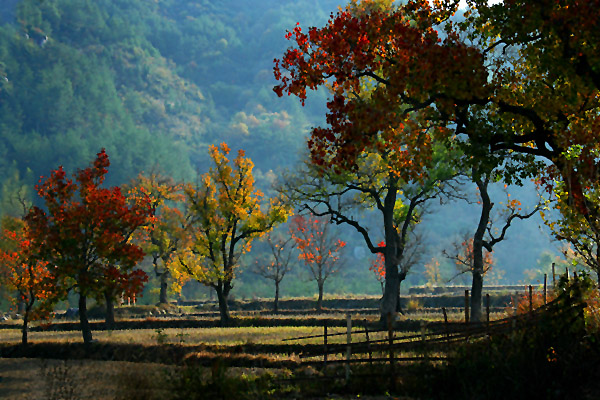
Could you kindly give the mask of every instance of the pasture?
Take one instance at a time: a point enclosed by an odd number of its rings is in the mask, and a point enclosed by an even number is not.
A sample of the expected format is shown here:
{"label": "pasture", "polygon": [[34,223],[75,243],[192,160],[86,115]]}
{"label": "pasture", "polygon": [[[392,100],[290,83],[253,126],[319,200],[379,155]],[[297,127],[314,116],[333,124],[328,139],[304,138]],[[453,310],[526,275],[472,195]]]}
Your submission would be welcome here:
{"label": "pasture", "polygon": [[[273,314],[263,309],[251,310],[238,308],[232,312],[231,326],[220,328],[217,314],[204,306],[172,307],[168,313],[154,311],[152,317],[144,307],[121,307],[115,329],[106,330],[102,319],[92,321],[95,343],[83,345],[77,320],[55,320],[50,324],[35,324],[29,333],[30,344],[24,349],[19,343],[21,333],[18,319],[0,323],[0,388],[4,399],[147,399],[228,398],[252,399],[271,398],[357,398],[385,398],[391,384],[395,393],[413,398],[430,398],[425,388],[430,380],[445,382],[449,376],[444,366],[454,364],[455,348],[439,346],[425,354],[418,344],[432,333],[464,327],[464,309],[449,307],[447,325],[440,309],[428,308],[412,309],[401,317],[394,331],[379,330],[378,317],[374,309],[329,309],[321,313],[295,309]],[[383,361],[366,364],[367,352],[352,355],[352,379],[347,378],[347,314],[352,320],[351,341],[355,346],[368,340],[380,346],[367,356],[379,361],[393,356],[398,360],[393,366]],[[478,355],[493,358],[507,353],[502,337],[496,346],[489,344]],[[526,334],[512,333],[511,346],[516,346],[520,337],[547,336],[547,332],[540,333],[535,322]],[[512,309],[497,307],[489,319],[498,320],[511,316]],[[386,347],[390,334],[401,347],[396,347],[392,356]],[[478,346],[479,340],[471,340],[469,346]],[[323,334],[326,325],[328,335],[325,345]],[[484,340],[493,343],[492,338],[484,334]],[[420,305],[434,300],[421,299]],[[391,366],[393,378],[389,380]]]}

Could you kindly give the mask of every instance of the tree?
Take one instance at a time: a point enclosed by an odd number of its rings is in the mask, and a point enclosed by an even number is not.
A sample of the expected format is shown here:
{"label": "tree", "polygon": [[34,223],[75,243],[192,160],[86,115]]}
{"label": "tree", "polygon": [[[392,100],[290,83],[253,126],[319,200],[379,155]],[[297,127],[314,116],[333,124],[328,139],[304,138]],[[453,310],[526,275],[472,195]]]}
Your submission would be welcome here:
{"label": "tree", "polygon": [[10,289],[17,292],[16,304],[24,304],[24,310],[22,330],[22,345],[28,345],[28,325],[30,321],[48,318],[52,310],[57,293],[56,287],[53,283],[51,273],[47,263],[36,258],[36,249],[29,237],[27,227],[21,219],[6,217],[2,221],[2,231],[0,239],[2,246],[0,250],[0,281]]}
{"label": "tree", "polygon": [[[567,187],[564,183],[559,183],[555,185],[553,192],[554,196],[553,201],[547,200],[545,209],[547,210],[551,204],[560,216],[557,219],[551,218],[545,212],[541,212],[544,222],[550,229],[553,236],[557,239],[565,242],[572,246],[572,250],[575,254],[577,260],[584,266],[596,274],[598,284],[600,288],[600,223],[599,219],[587,218],[569,201],[569,195]],[[589,186],[584,194],[586,204],[598,204],[600,200],[598,188],[598,184]],[[568,256],[567,249],[563,249],[564,255]]]}
{"label": "tree", "polygon": [[168,264],[180,246],[186,233],[185,228],[186,222],[180,204],[185,200],[182,184],[176,184],[172,178],[163,176],[155,172],[151,172],[148,176],[141,174],[132,182],[129,196],[149,196],[150,204],[154,218],[149,221],[149,229],[140,232],[140,244],[145,253],[151,256],[155,275],[160,279],[159,304],[168,304],[168,292],[169,282],[171,278]]}
{"label": "tree", "polygon": [[494,216],[491,213],[494,206],[489,193],[489,185],[493,175],[492,173],[482,175],[473,167],[472,178],[477,185],[481,208],[478,224],[475,232],[471,238],[464,238],[461,244],[455,247],[455,252],[451,254],[446,253],[447,256],[455,261],[459,267],[459,272],[470,272],[472,276],[471,300],[471,312],[470,321],[479,322],[482,317],[483,280],[485,275],[491,268],[493,247],[498,243],[504,240],[507,232],[514,220],[518,219],[523,220],[530,218],[540,209],[540,202],[529,212],[523,214],[520,200],[512,199],[505,186],[506,202],[499,204],[504,207],[498,211],[498,215]]}
{"label": "tree", "polygon": [[255,261],[255,265],[254,272],[261,276],[274,282],[275,290],[273,309],[275,313],[279,312],[280,284],[285,276],[291,269],[290,261],[295,247],[295,243],[292,236],[285,239],[280,236],[275,238],[269,233],[266,240],[269,246],[271,254],[266,258]]}
{"label": "tree", "polygon": [[[466,273],[475,274],[475,263],[473,239],[472,235],[467,233],[458,241],[453,244],[453,249],[450,253],[444,249],[443,254],[454,262],[456,266],[457,273],[455,277]],[[479,272],[483,277],[492,269],[494,262],[493,253],[484,248],[483,257],[483,272]],[[437,263],[439,267],[439,262],[437,262]]]}
{"label": "tree", "polygon": [[[288,198],[290,202],[318,217],[327,217],[335,224],[347,224],[361,235],[371,253],[375,254],[382,253],[385,261],[385,288],[380,307],[382,323],[387,321],[389,315],[394,316],[400,309],[399,299],[401,282],[405,279],[414,261],[411,256],[419,254],[410,250],[409,240],[426,209],[427,202],[453,191],[453,179],[456,174],[450,167],[448,154],[440,147],[417,168],[414,164],[407,164],[407,168],[397,172],[396,167],[405,161],[400,161],[393,141],[386,141],[386,145],[376,149],[365,149],[357,157],[355,170],[351,171],[337,171],[305,161],[297,170],[284,176],[278,190]],[[373,210],[377,210],[383,230],[385,246],[377,245],[367,224],[355,214]]]}
{"label": "tree", "polygon": [[272,199],[267,207],[262,200],[263,194],[254,187],[254,179],[252,175],[253,163],[245,154],[243,150],[239,150],[236,157],[231,164],[227,156],[231,149],[223,142],[219,147],[210,146],[209,151],[214,165],[202,178],[202,182],[195,186],[187,185],[184,190],[188,205],[190,238],[184,250],[178,253],[172,265],[172,271],[176,277],[190,277],[207,286],[214,288],[217,294],[222,324],[226,325],[230,318],[227,298],[232,288],[236,270],[239,266],[239,257],[250,250],[252,241],[268,232],[276,225],[285,221],[289,214],[289,208],[277,199]]}
{"label": "tree", "polygon": [[103,149],[97,156],[92,165],[73,174],[73,179],[68,179],[62,166],[52,172],[50,177],[42,178],[35,189],[44,202],[47,211],[33,206],[26,218],[33,246],[39,249],[39,258],[55,266],[52,271],[53,279],[63,294],[74,289],[79,295],[79,312],[83,341],[88,344],[93,339],[87,315],[87,297],[93,297],[98,300],[104,296],[112,299],[121,294],[130,295],[140,291],[148,276],[135,266],[144,256],[142,249],[131,242],[132,235],[139,228],[147,224],[152,215],[148,196],[138,198],[130,205],[119,187],[101,188],[110,164],[107,153]]}
{"label": "tree", "polygon": [[[377,132],[395,130],[404,149],[416,157],[414,144],[419,142],[421,129],[402,130],[411,114],[417,114],[418,128],[430,127],[433,135],[443,142],[456,136],[469,156],[486,163],[493,169],[510,151],[513,164],[502,172],[507,183],[536,174],[543,175],[543,182],[551,186],[554,178],[564,181],[568,187],[569,199],[584,218],[597,219],[600,210],[582,196],[587,183],[597,180],[599,143],[597,137],[600,103],[600,76],[595,70],[598,60],[599,37],[594,22],[600,11],[589,2],[543,0],[534,5],[522,0],[507,1],[493,6],[482,0],[468,0],[463,22],[456,23],[451,17],[458,11],[459,2],[414,0],[389,10],[372,9],[369,13],[355,14],[347,10],[337,11],[323,28],[310,28],[305,34],[299,25],[286,36],[295,42],[281,60],[275,59],[275,76],[281,83],[273,89],[280,95],[293,93],[304,102],[307,90],[330,84],[334,94],[328,105],[327,128],[313,128],[309,144],[313,161],[318,165],[330,161],[340,168],[352,169],[362,149],[377,141]],[[369,97],[361,96],[365,83],[370,83]],[[542,164],[535,156],[549,161]],[[443,37],[436,29],[444,30]]]}
{"label": "tree", "polygon": [[[401,269],[401,275],[408,276],[409,271],[421,261],[421,256],[423,252],[423,236],[415,231],[415,227],[411,227],[405,242],[402,256]],[[374,273],[376,278],[381,285],[382,294],[385,294],[386,271],[385,262],[385,253],[376,253],[376,258],[368,269]],[[400,297],[400,288],[398,292],[397,311],[402,313]],[[377,247],[386,248],[385,241],[381,241]],[[401,284],[402,280],[398,283]]]}
{"label": "tree", "polygon": [[440,266],[440,262],[437,258],[433,257],[429,262],[424,265],[424,276],[426,280],[426,285],[430,287],[446,285],[445,284],[447,280],[443,276]]}
{"label": "tree", "polygon": [[319,219],[313,216],[306,217],[298,215],[292,219],[290,232],[294,240],[299,251],[298,258],[303,261],[309,267],[312,280],[316,280],[318,287],[318,297],[316,309],[320,312],[323,308],[323,301],[324,283],[331,275],[337,273],[342,265],[340,253],[341,249],[345,247],[346,243],[333,237],[329,230],[331,223],[324,219]]}

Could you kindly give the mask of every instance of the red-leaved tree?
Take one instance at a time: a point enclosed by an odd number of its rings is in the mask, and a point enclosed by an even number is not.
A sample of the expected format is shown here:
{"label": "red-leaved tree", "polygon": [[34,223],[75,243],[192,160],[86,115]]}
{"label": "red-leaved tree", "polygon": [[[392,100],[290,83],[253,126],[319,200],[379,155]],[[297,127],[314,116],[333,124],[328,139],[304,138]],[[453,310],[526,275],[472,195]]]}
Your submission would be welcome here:
{"label": "red-leaved tree", "polygon": [[[24,310],[22,330],[22,345],[28,345],[28,325],[30,321],[38,320],[47,318],[51,314],[54,299],[57,295],[57,288],[53,283],[51,274],[47,262],[36,259],[37,250],[29,238],[28,230],[21,219],[8,218],[12,221],[7,224],[3,222],[3,229],[0,239],[3,245],[0,249],[0,281],[10,289],[17,293],[17,297],[12,299],[16,304],[24,304]],[[4,225],[13,225],[8,228]]]}
{"label": "red-leaved tree", "polygon": [[140,291],[148,276],[135,266],[144,256],[142,249],[129,240],[135,230],[147,223],[152,214],[147,197],[138,196],[133,204],[123,195],[119,187],[101,188],[110,164],[104,148],[90,167],[77,171],[70,180],[62,167],[54,170],[48,178],[42,178],[36,188],[38,194],[44,201],[46,210],[34,206],[26,217],[33,243],[39,250],[40,258],[53,265],[52,272],[56,285],[66,293],[74,289],[79,295],[79,312],[84,343],[92,342],[92,334],[87,315],[87,298],[114,298],[123,294],[130,295]]}
{"label": "red-leaved tree", "polygon": [[313,216],[306,217],[298,215],[292,219],[290,231],[299,252],[298,258],[303,261],[309,268],[313,279],[317,282],[319,294],[318,293],[317,310],[322,310],[324,284],[328,277],[337,272],[340,266],[340,251],[347,244],[339,239],[333,238],[329,230],[330,224],[327,220],[317,218]]}

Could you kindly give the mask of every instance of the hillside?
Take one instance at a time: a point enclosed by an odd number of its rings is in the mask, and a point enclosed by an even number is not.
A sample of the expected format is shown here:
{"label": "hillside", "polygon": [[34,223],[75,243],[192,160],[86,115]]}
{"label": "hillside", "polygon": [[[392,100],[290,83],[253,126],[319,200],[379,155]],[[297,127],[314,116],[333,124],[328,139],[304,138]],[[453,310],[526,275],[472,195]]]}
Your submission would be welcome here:
{"label": "hillside", "polygon": [[[140,0],[5,0],[0,15],[0,157],[1,213],[20,214],[19,205],[10,199],[24,186],[32,199],[32,188],[40,176],[62,164],[68,171],[86,165],[101,148],[106,148],[112,162],[110,184],[125,183],[143,170],[158,169],[177,178],[190,180],[207,169],[207,145],[226,141],[234,148],[243,148],[256,164],[255,175],[260,187],[267,190],[280,169],[293,166],[309,128],[324,123],[326,92],[312,93],[303,108],[296,99],[278,98],[273,92],[272,62],[289,45],[283,35],[299,21],[303,26],[322,25],[340,3],[332,0],[251,1],[159,0],[151,2]],[[506,271],[505,282],[516,282],[523,279],[522,270],[534,267],[543,250],[553,249],[548,240],[537,228],[539,221],[527,221],[513,228],[506,243],[498,247],[496,262]],[[439,254],[457,232],[473,230],[476,213],[471,205],[453,203],[434,208],[423,224],[427,243],[422,259],[426,262]],[[340,227],[339,235],[350,244],[345,277],[332,280],[330,288],[339,291],[378,293],[379,285],[368,270],[372,257],[366,254],[359,235]],[[251,273],[246,273],[238,286],[240,295],[269,294],[271,289]],[[298,296],[315,287],[299,278],[288,283],[284,280],[282,290]],[[414,271],[411,283],[423,283],[422,270],[421,266]],[[523,195],[531,200],[532,192],[528,188]],[[375,221],[371,229],[379,229]]]}

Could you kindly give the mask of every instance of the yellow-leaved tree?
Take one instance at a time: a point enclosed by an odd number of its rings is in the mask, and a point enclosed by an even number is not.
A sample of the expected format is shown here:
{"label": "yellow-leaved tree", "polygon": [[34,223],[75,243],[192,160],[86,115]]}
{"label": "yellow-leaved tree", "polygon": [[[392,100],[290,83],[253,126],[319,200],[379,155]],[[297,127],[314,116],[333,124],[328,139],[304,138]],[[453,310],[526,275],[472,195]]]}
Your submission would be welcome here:
{"label": "yellow-leaved tree", "polygon": [[276,225],[286,221],[291,212],[290,208],[278,199],[271,199],[267,205],[263,198],[263,194],[255,188],[252,170],[254,165],[250,159],[246,157],[243,150],[238,151],[237,157],[231,162],[227,157],[230,151],[226,143],[222,143],[219,147],[211,145],[209,151],[214,165],[197,185],[187,185],[184,189],[187,202],[189,227],[186,237],[187,243],[170,264],[174,277],[179,281],[186,279],[194,279],[207,286],[214,288],[217,294],[222,325],[226,325],[230,318],[227,298],[232,288],[236,270],[239,265],[239,257],[250,250],[252,241],[270,231]]}
{"label": "yellow-leaved tree", "polygon": [[148,223],[148,229],[137,232],[135,238],[146,254],[152,258],[153,269],[156,277],[160,279],[159,304],[168,304],[169,284],[173,283],[168,265],[176,251],[180,248],[186,233],[186,222],[184,212],[184,202],[183,185],[178,183],[171,177],[153,171],[147,174],[140,173],[132,182],[128,190],[129,197],[134,198],[148,196],[154,217]]}

